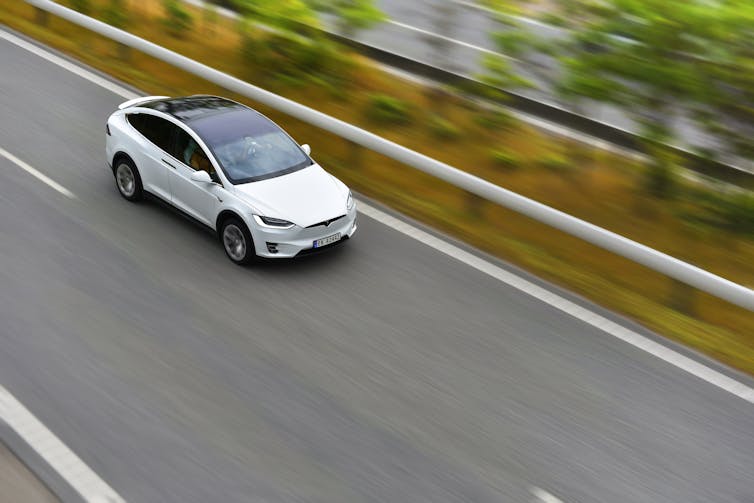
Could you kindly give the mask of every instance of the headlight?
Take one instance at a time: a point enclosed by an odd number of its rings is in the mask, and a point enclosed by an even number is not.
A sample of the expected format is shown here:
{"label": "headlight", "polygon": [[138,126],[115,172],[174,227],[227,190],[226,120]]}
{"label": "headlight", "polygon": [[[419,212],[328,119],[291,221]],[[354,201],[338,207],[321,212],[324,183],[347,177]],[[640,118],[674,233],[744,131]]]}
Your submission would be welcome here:
{"label": "headlight", "polygon": [[271,217],[267,217],[259,215],[252,215],[257,223],[258,224],[263,227],[281,229],[291,229],[294,225],[293,223],[286,220]]}
{"label": "headlight", "polygon": [[352,210],[355,204],[351,191],[349,190],[348,196],[347,199],[347,209],[348,211]]}

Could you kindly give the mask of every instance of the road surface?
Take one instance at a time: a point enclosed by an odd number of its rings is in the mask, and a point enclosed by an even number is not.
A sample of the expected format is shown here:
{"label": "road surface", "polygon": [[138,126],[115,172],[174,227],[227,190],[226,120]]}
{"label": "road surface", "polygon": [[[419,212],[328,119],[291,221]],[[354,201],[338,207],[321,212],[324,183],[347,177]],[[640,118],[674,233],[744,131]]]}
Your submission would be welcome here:
{"label": "road surface", "polygon": [[496,502],[561,501],[567,503],[751,503],[754,499],[754,405],[648,354],[362,214],[358,236],[342,248],[303,260],[242,268],[229,263],[215,237],[158,204],[129,204],[118,195],[104,159],[104,120],[123,98],[5,40],[0,40],[0,146],[75,195],[68,198],[0,155],[0,383],[128,502]]}

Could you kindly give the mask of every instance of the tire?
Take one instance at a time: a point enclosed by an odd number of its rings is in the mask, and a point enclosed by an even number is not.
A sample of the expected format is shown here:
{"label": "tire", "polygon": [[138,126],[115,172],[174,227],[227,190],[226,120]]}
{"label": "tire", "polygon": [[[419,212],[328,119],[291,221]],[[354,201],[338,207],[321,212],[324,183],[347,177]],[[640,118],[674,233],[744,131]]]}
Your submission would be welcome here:
{"label": "tire", "polygon": [[115,178],[117,188],[122,197],[129,201],[134,202],[139,201],[143,199],[143,188],[139,172],[133,162],[128,157],[119,157],[115,163],[113,171]]}
{"label": "tire", "polygon": [[252,237],[246,225],[238,218],[232,217],[225,220],[222,225],[220,233],[220,239],[226,254],[231,261],[238,265],[245,265],[255,261],[257,258]]}

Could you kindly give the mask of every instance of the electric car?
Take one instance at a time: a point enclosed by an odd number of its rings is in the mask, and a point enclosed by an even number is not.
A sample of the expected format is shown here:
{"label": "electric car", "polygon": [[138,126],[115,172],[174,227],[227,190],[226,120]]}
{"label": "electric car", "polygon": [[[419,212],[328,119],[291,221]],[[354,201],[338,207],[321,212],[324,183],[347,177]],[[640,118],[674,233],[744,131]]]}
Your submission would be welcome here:
{"label": "electric car", "polygon": [[230,260],[244,265],[257,257],[292,257],[339,244],[353,236],[357,228],[356,204],[349,188],[334,176],[328,173],[310,157],[310,146],[297,144],[285,131],[264,115],[242,104],[217,96],[196,95],[174,98],[155,96],[137,98],[121,104],[106,122],[106,150],[108,167],[112,170],[119,193],[128,201],[138,201],[148,194],[159,198],[216,232]]}

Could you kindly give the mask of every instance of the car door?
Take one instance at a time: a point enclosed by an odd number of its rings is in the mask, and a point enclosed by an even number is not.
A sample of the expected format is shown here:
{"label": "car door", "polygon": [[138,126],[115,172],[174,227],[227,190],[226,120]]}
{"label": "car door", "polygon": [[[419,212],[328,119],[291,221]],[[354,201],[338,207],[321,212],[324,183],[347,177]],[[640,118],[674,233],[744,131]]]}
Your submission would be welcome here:
{"label": "car door", "polygon": [[207,183],[191,180],[191,175],[198,170],[206,171],[215,182],[219,181],[214,169],[206,153],[193,137],[185,130],[176,124],[172,124],[171,157],[170,162],[173,168],[169,173],[172,201],[174,205],[197,220],[213,228],[222,187],[217,183]]}
{"label": "car door", "polygon": [[170,146],[172,129],[169,121],[151,114],[137,112],[126,114],[128,123],[141,134],[143,138],[137,138],[140,147],[137,151],[131,152],[133,156],[142,179],[142,184],[145,190],[162,198],[169,202],[171,201],[171,196],[168,173],[171,168],[163,161]]}

